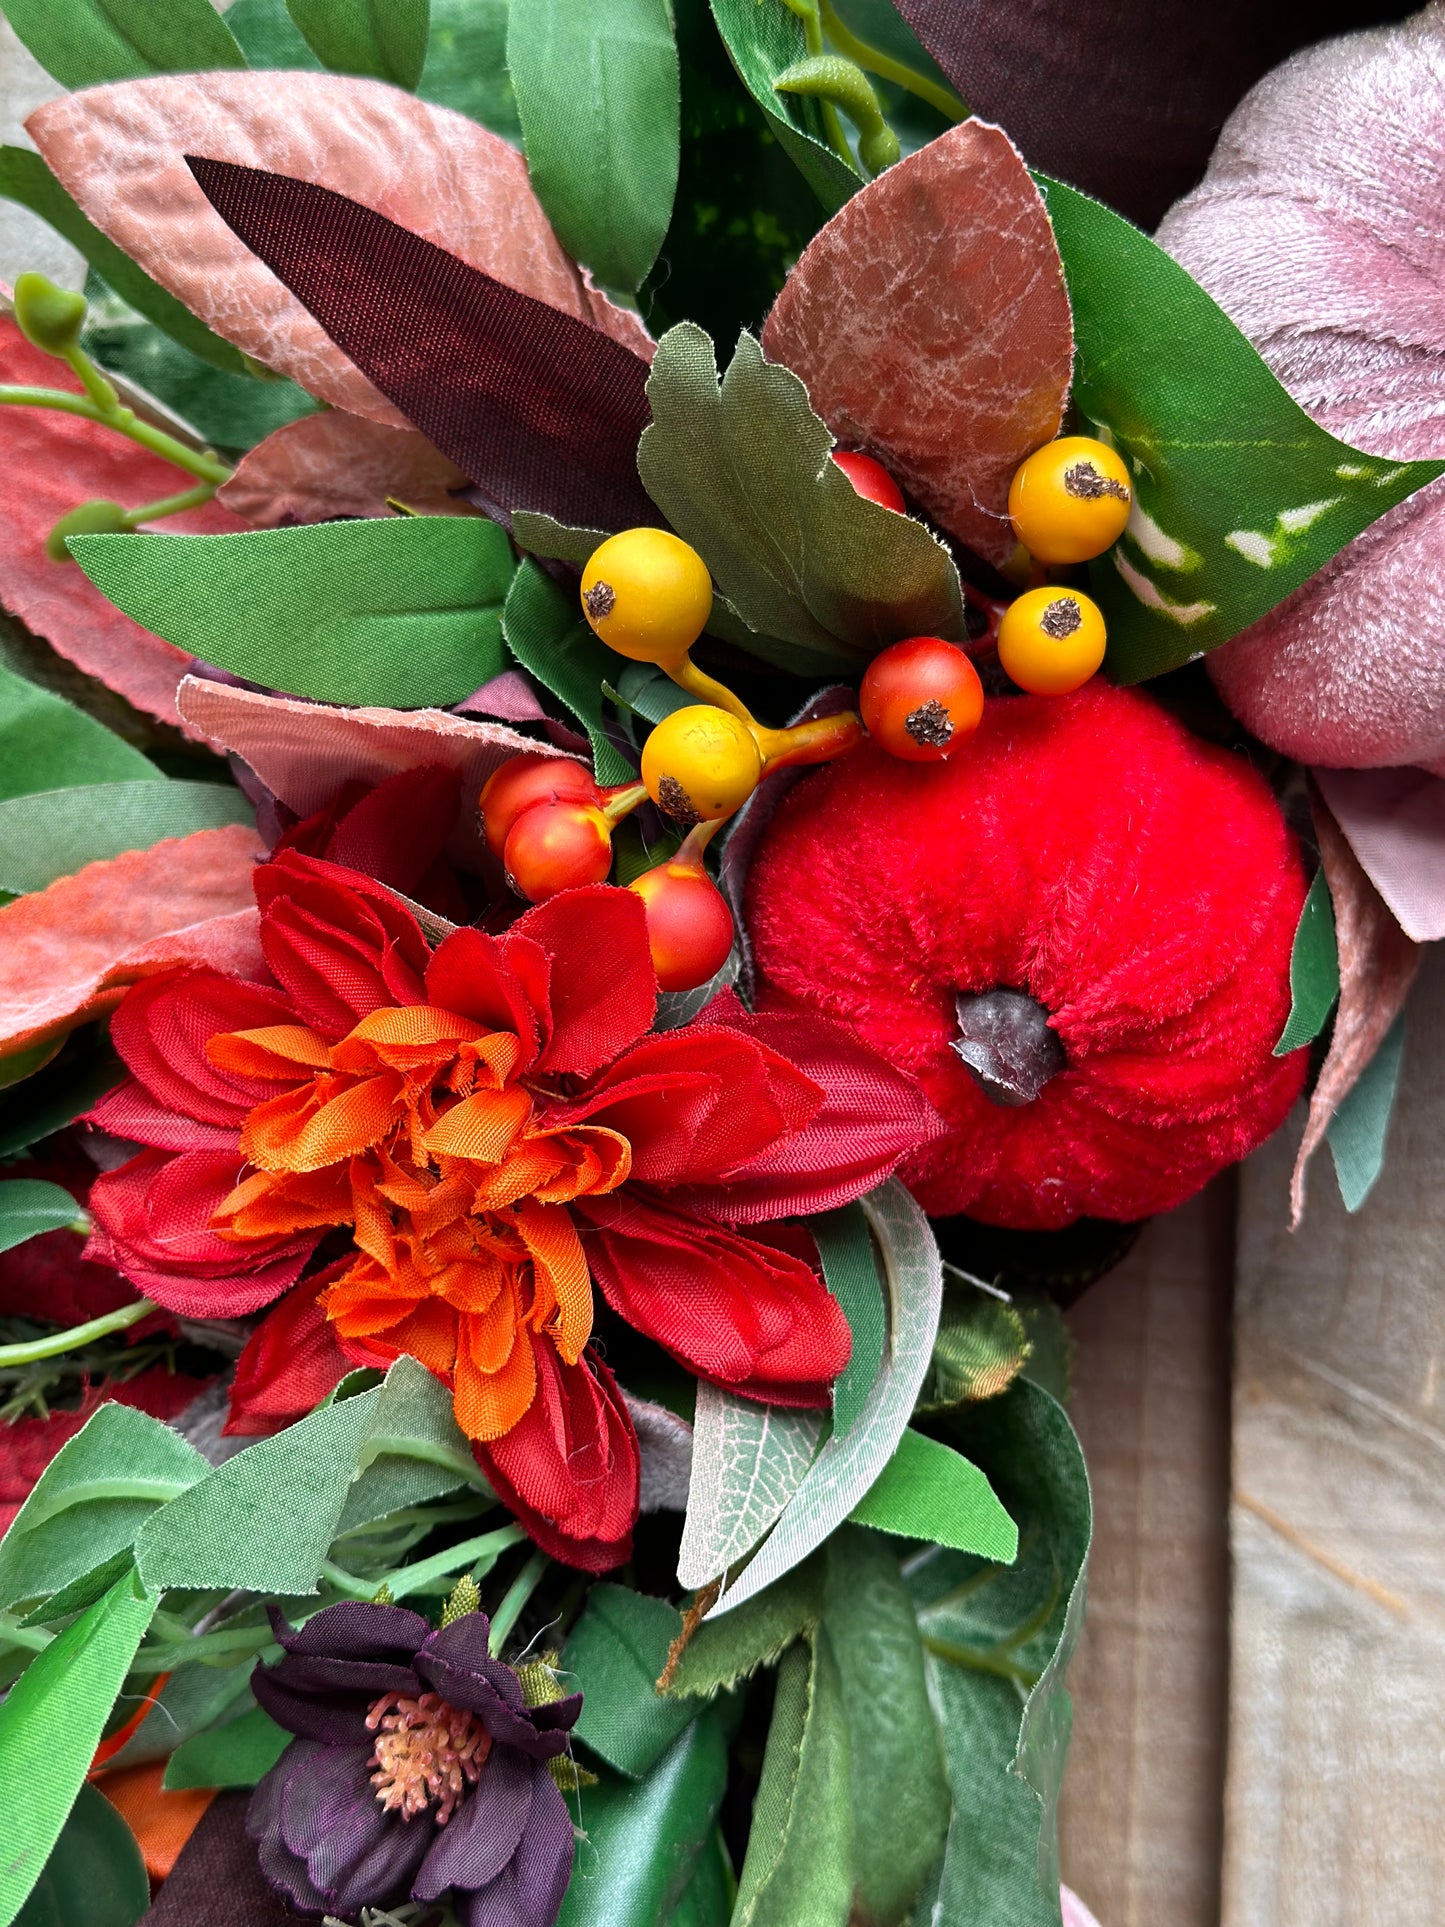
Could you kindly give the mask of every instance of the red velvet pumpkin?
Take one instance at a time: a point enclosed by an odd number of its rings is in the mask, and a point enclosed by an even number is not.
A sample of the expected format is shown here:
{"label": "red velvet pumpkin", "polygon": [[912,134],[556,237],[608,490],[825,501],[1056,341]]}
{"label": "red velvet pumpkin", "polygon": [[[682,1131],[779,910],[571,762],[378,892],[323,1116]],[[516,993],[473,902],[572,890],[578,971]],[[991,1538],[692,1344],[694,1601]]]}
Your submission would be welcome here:
{"label": "red velvet pumpkin", "polygon": [[[757,852],[747,890],[747,921],[758,967],[760,1008],[811,1009],[844,1019],[890,1061],[914,1074],[951,1127],[901,1168],[931,1215],[965,1212],[994,1225],[1055,1228],[1083,1215],[1129,1220],[1174,1207],[1277,1128],[1301,1088],[1308,1053],[1272,1056],[1290,1007],[1289,959],[1305,886],[1296,846],[1266,785],[1242,758],[1195,740],[1150,698],[1097,683],[1064,700],[1023,697],[992,700],[967,752],[943,764],[900,763],[869,746],[801,781],[783,801]],[[1035,1020],[1031,1049],[1047,1079],[1031,1101],[994,1102],[955,1048],[971,1036],[970,1056],[989,1075],[988,1033],[1001,988],[1021,994],[1001,1001]]]}

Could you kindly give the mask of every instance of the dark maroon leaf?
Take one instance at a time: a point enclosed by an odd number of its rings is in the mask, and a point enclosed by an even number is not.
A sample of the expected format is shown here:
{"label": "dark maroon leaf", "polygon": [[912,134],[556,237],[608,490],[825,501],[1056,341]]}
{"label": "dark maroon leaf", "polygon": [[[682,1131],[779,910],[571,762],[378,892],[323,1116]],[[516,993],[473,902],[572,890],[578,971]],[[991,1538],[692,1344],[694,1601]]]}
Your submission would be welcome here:
{"label": "dark maroon leaf", "polygon": [[636,442],[649,419],[646,362],[611,337],[489,276],[398,224],[329,189],[250,167],[187,156],[192,173],[226,223],[302,302],[341,349],[403,414],[469,477],[500,519],[523,507],[571,524],[611,529],[659,519],[637,479]]}

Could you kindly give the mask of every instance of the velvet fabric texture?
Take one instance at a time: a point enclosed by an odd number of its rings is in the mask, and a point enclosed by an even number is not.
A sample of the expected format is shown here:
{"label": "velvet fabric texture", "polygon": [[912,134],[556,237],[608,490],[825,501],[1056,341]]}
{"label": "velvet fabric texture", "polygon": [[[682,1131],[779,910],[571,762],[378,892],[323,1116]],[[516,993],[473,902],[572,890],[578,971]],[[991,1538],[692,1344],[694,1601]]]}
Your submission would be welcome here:
{"label": "velvet fabric texture", "polygon": [[[968,1213],[989,1223],[1020,1228],[1062,1227],[1082,1215],[1129,1220],[1172,1208],[1274,1131],[1302,1086],[1307,1054],[1271,1055],[1290,1008],[1289,961],[1305,885],[1295,845],[1266,786],[1239,757],[1196,741],[1150,699],[1096,682],[1065,700],[1021,697],[990,701],[978,732],[949,763],[922,766],[892,760],[870,746],[800,782],[782,803],[755,856],[745,900],[763,1011],[804,1011],[837,1017],[920,1082],[950,1129],[907,1159],[900,1172],[930,1214]],[[958,994],[1004,987],[1026,992],[1045,1007],[1068,1060],[1032,1103],[1006,1109],[990,1102],[955,1050]]]}

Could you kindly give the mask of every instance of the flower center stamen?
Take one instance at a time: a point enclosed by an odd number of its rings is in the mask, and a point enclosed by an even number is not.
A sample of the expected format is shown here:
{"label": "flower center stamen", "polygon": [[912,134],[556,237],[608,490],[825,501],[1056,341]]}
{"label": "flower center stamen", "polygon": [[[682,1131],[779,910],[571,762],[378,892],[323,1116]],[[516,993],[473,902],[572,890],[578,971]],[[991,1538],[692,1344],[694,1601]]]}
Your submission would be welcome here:
{"label": "flower center stamen", "polygon": [[447,1704],[435,1691],[414,1697],[391,1691],[374,1702],[364,1723],[378,1735],[370,1764],[378,1769],[369,1776],[384,1809],[400,1812],[407,1821],[436,1801],[435,1825],[446,1825],[467,1787],[476,1783],[493,1744],[490,1736],[475,1715]]}

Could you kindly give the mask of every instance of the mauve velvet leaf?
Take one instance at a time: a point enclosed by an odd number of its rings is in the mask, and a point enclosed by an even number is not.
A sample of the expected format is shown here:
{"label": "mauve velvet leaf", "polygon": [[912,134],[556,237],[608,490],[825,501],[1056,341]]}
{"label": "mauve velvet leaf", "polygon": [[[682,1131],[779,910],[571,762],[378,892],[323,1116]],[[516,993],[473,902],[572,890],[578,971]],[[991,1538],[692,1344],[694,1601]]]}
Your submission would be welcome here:
{"label": "mauve velvet leaf", "polygon": [[422,435],[411,428],[396,428],[336,408],[289,423],[268,436],[240,460],[232,479],[217,494],[223,505],[252,526],[263,528],[315,523],[342,517],[380,517],[388,514],[388,497],[425,514],[472,513],[471,507],[456,500],[453,492],[466,487],[467,477]]}
{"label": "mauve velvet leaf", "polygon": [[250,877],[258,852],[255,830],[233,826],[196,833],[95,864],[0,909],[0,1051],[12,1052],[116,1007],[127,984],[182,962],[205,962],[238,975],[261,975]]}
{"label": "mauve velvet leaf", "polygon": [[1316,768],[1315,782],[1361,865],[1407,936],[1416,942],[1445,940],[1445,778],[1412,768],[1349,770]]}
{"label": "mauve velvet leaf", "polygon": [[353,199],[287,176],[191,156],[191,169],[221,216],[294,293],[386,397],[476,484],[479,494],[501,518],[520,507],[546,513],[563,522],[611,529],[658,519],[636,473],[636,447],[650,414],[646,397],[647,361],[599,330],[501,282]]}
{"label": "mauve velvet leaf", "polygon": [[[1263,81],[1229,120],[1203,183],[1165,218],[1158,239],[1234,318],[1297,401],[1330,432],[1373,454],[1407,459],[1445,454],[1445,228],[1440,219],[1439,181],[1445,166],[1445,11],[1431,6],[1403,24],[1310,48]],[[1233,712],[1264,741],[1307,763],[1356,767],[1416,763],[1445,774],[1445,482],[1436,482],[1391,510],[1267,617],[1209,657],[1210,673]]]}
{"label": "mauve velvet leaf", "polygon": [[1057,248],[1043,202],[1017,151],[1001,129],[972,120],[950,130],[864,187],[813,238],[787,280],[762,333],[764,351],[802,378],[814,409],[844,446],[868,448],[934,519],[992,563],[1006,563],[1017,545],[1007,514],[1008,486],[1021,460],[1057,433],[1070,381],[1073,347],[1070,309]]}
{"label": "mauve velvet leaf", "polygon": [[505,282],[646,352],[648,338],[638,319],[593,290],[559,245],[532,190],[521,154],[467,117],[371,79],[313,72],[217,71],[117,83],[48,102],[29,117],[27,128],[51,168],[92,221],[169,290],[234,345],[336,406],[402,427],[405,420],[346,358],[299,303],[218,219],[186,167],[184,156],[196,153],[306,179],[355,198]]}
{"label": "mauve velvet leaf", "polygon": [[[10,406],[3,413],[4,462],[0,464],[0,603],[77,667],[101,680],[140,710],[176,724],[175,690],[190,660],[185,653],[140,626],[110,603],[73,563],[56,563],[45,553],[45,539],[57,521],[84,500],[107,499],[131,508],[176,494],[188,482],[177,469],[109,429],[57,410]],[[12,319],[0,317],[0,383],[80,390],[80,383],[63,364],[28,344]],[[214,504],[169,520],[166,526],[184,533],[229,533],[245,526],[233,513]]]}

